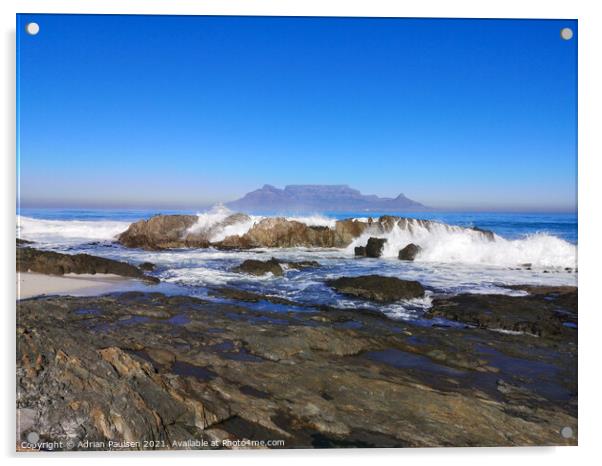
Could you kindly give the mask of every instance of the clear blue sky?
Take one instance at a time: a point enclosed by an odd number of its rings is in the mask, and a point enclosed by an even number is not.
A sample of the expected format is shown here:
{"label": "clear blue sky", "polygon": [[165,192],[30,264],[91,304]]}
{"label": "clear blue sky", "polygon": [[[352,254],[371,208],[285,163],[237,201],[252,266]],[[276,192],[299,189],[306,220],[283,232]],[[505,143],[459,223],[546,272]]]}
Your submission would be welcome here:
{"label": "clear blue sky", "polygon": [[[18,95],[21,196],[22,206],[201,207],[214,202],[232,200],[267,183],[281,187],[287,184],[347,184],[369,194],[394,197],[401,192],[426,205],[450,209],[517,210],[564,210],[576,208],[577,22],[572,20],[468,20],[35,15],[18,16]],[[37,21],[41,30],[35,37],[25,34],[25,23]],[[576,32],[572,41],[561,40],[560,29],[569,26]]]}

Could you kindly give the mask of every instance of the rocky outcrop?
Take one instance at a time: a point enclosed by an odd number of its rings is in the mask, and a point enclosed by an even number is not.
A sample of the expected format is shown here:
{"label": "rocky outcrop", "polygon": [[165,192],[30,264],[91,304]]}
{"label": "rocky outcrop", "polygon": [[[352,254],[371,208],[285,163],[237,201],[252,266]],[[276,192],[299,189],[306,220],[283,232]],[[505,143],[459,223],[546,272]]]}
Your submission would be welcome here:
{"label": "rocky outcrop", "polygon": [[[16,340],[18,444],[23,450],[29,433],[36,432],[41,441],[63,441],[64,449],[85,450],[109,450],[108,442],[132,442],[117,449],[143,449],[142,441],[152,442],[152,449],[205,448],[235,448],[246,440],[279,440],[285,448],[320,447],[399,447],[573,445],[577,442],[576,345],[558,344],[546,338],[502,334],[478,328],[432,328],[406,324],[350,310],[277,313],[253,310],[245,302],[257,298],[243,294],[240,304],[220,304],[187,297],[133,292],[100,297],[46,297],[19,301]],[[563,427],[571,427],[576,436],[566,438],[558,434]]]}
{"label": "rocky outcrop", "polygon": [[288,299],[270,295],[266,295],[230,287],[226,288],[217,288],[209,290],[208,294],[211,296],[232,300],[254,303],[265,301],[275,304],[296,306],[300,305]]}
{"label": "rocky outcrop", "polygon": [[334,238],[333,247],[337,247],[341,248],[346,247],[353,242],[353,240],[357,238],[367,231],[375,223],[370,220],[367,222],[351,219],[346,219],[344,220],[340,220],[336,222],[334,230]]}
{"label": "rocky outcrop", "polygon": [[380,238],[370,237],[367,242],[366,246],[359,246],[354,248],[355,256],[376,258],[381,257],[383,252],[384,246],[388,239]]}
{"label": "rocky outcrop", "polygon": [[158,278],[145,275],[141,269],[130,264],[113,260],[85,254],[64,254],[51,251],[45,251],[27,247],[18,247],[16,253],[16,263],[17,271],[22,272],[33,272],[54,275],[62,275],[71,273],[78,274],[113,274],[125,277],[136,278],[157,284],[159,280]]}
{"label": "rocky outcrop", "polygon": [[270,273],[275,276],[283,276],[283,270],[279,262],[273,259],[267,261],[263,261],[250,259],[244,261],[238,266],[232,269],[233,272],[242,273],[259,276]]}
{"label": "rocky outcrop", "polygon": [[212,236],[217,232],[230,225],[249,220],[247,215],[238,213],[229,216],[223,220],[207,228],[195,228],[199,216],[191,215],[158,215],[146,220],[141,220],[132,224],[127,230],[118,236],[118,242],[127,247],[155,250],[186,247],[193,248],[209,248]]}
{"label": "rocky outcrop", "polygon": [[277,259],[273,257],[271,259],[266,261],[254,260],[252,259],[243,261],[240,265],[232,269],[232,271],[240,273],[245,273],[253,275],[263,275],[271,273],[275,276],[282,276],[285,270],[303,270],[309,268],[319,267],[321,265],[316,261],[286,261]]}
{"label": "rocky outcrop", "polygon": [[423,297],[425,290],[419,282],[415,281],[402,280],[394,277],[387,277],[376,275],[366,275],[368,276],[348,277],[342,277],[332,280],[326,281],[327,285],[331,287],[340,293],[383,303],[388,303],[406,299],[410,299]]}
{"label": "rocky outcrop", "polygon": [[[178,248],[186,245],[185,237],[187,230],[193,226],[199,218],[193,215],[158,215],[146,220],[141,220],[130,225],[129,228],[118,236],[118,242],[127,247],[151,250],[157,250],[169,248]],[[208,247],[208,241],[198,243],[198,247]]]}
{"label": "rocky outcrop", "polygon": [[366,246],[366,257],[376,258],[381,257],[383,252],[384,246],[388,239],[370,237],[368,240]]}
{"label": "rocky outcrop", "polygon": [[276,262],[279,264],[283,265],[286,269],[301,270],[307,269],[316,268],[321,266],[319,262],[311,260],[297,261],[288,261],[277,259],[272,256],[271,260]]}
{"label": "rocky outcrop", "polygon": [[251,227],[248,232],[241,236],[231,236],[218,243],[215,243],[214,246],[221,249],[244,249],[260,247],[274,248],[285,247],[334,247],[336,240],[334,231],[328,228],[317,226],[309,226],[303,223],[296,221],[278,217],[270,217],[262,220]]}
{"label": "rocky outcrop", "polygon": [[528,297],[497,295],[461,294],[456,296],[434,299],[432,308],[428,312],[428,317],[443,317],[447,319],[461,322],[481,328],[514,332],[521,332],[548,338],[564,338],[576,336],[577,320],[577,289],[573,287],[556,287],[552,292],[548,286],[543,288],[533,287],[522,287],[531,292]]}
{"label": "rocky outcrop", "polygon": [[358,247],[355,255],[361,255],[365,252],[368,257],[378,257],[378,243],[386,241],[378,236],[389,233],[395,228],[412,232],[418,229],[442,228],[457,231],[476,231],[488,240],[495,240],[495,235],[487,230],[471,229],[446,225],[431,221],[391,216],[382,216],[377,219],[369,219],[365,221],[350,219],[336,221],[333,227],[309,225],[295,220],[289,220],[283,217],[274,217],[264,218],[250,227],[244,234],[227,236],[223,239],[219,239],[227,226],[242,223],[250,223],[251,219],[247,215],[236,213],[213,225],[202,228],[196,225],[198,217],[191,215],[160,215],[134,223],[124,232],[118,236],[118,241],[125,246],[154,250],[189,247],[194,248],[213,247],[226,250],[233,249],[305,247],[324,248],[346,248],[357,238],[366,233],[374,234],[374,253]]}
{"label": "rocky outcrop", "polygon": [[399,251],[398,257],[400,260],[413,261],[417,255],[422,249],[420,246],[410,243]]}
{"label": "rocky outcrop", "polygon": [[154,263],[148,262],[143,262],[143,263],[139,265],[139,267],[141,270],[148,271],[153,271],[155,268],[156,267]]}

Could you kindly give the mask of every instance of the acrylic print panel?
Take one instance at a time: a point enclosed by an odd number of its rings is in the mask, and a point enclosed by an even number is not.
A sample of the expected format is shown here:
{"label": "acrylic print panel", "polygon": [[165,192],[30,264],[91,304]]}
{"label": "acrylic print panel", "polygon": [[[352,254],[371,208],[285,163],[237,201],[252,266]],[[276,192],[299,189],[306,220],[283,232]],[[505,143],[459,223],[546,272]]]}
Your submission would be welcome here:
{"label": "acrylic print panel", "polygon": [[576,102],[577,24],[575,20],[505,20],[44,15],[17,16],[18,57],[17,356],[17,450],[103,450],[573,445],[577,443],[577,326]]}

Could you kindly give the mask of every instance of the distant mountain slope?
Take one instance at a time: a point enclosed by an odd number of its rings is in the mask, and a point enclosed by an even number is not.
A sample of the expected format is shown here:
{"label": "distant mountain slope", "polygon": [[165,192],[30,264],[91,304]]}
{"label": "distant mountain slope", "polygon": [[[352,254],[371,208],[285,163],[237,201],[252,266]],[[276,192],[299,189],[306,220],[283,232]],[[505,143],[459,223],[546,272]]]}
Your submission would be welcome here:
{"label": "distant mountain slope", "polygon": [[248,193],[242,198],[225,204],[231,209],[243,211],[303,212],[393,212],[428,209],[426,206],[410,199],[401,194],[395,198],[382,198],[375,195],[364,195],[359,191],[346,185],[288,185],[283,190],[270,185],[264,185],[262,188]]}

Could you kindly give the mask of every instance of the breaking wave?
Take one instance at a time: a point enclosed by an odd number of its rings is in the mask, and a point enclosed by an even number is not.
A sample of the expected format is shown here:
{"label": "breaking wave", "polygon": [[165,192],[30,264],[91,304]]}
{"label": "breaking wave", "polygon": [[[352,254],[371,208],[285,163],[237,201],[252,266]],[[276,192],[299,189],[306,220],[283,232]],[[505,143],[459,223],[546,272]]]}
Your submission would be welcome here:
{"label": "breaking wave", "polygon": [[219,203],[210,210],[206,212],[197,213],[198,221],[188,229],[188,233],[199,233],[208,232],[210,241],[214,242],[221,241],[229,236],[236,235],[244,235],[253,225],[260,218],[251,216],[247,217],[243,220],[229,224],[221,224],[229,217],[235,213],[230,210]]}
{"label": "breaking wave", "polygon": [[493,240],[480,231],[436,222],[428,222],[410,219],[402,219],[389,233],[382,233],[369,230],[355,240],[346,250],[351,254],[356,246],[365,245],[369,237],[374,236],[387,239],[383,252],[383,257],[396,258],[400,250],[411,242],[423,248],[415,258],[415,262],[463,263],[502,266],[517,266],[529,264],[533,267],[577,268],[577,246],[555,236],[545,233],[535,233],[519,239],[507,239],[495,234]]}
{"label": "breaking wave", "polygon": [[[250,215],[239,221],[232,223],[223,224],[226,219],[236,213],[221,204],[217,204],[208,211],[197,213],[198,220],[193,226],[188,229],[188,233],[193,233],[210,232],[209,239],[212,242],[218,242],[223,240],[227,237],[236,235],[241,236],[248,232],[255,224],[268,217],[264,216]],[[317,214],[308,216],[283,216],[290,221],[297,221],[305,224],[309,226],[323,226],[333,228],[336,223],[336,219],[329,218],[322,215]]]}
{"label": "breaking wave", "polygon": [[61,243],[78,243],[96,241],[109,241],[113,239],[128,228],[131,222],[99,220],[94,221],[72,220],[52,220],[38,219],[22,216],[17,216],[17,234],[20,238],[37,242],[50,244]]}
{"label": "breaking wave", "polygon": [[[577,246],[561,238],[545,232],[535,233],[516,239],[508,239],[495,234],[492,239],[478,230],[436,222],[402,218],[390,231],[384,233],[376,227],[369,228],[364,234],[357,238],[342,252],[347,255],[353,255],[355,246],[364,246],[371,236],[387,239],[383,252],[383,258],[397,258],[400,249],[411,243],[418,245],[422,248],[414,261],[418,263],[484,265],[513,267],[529,265],[534,268],[577,268]],[[74,244],[98,241],[111,241],[128,228],[131,222],[111,220],[53,220],[39,219],[17,215],[17,235],[21,238],[45,244]],[[190,232],[210,231],[210,241],[217,242],[234,235],[242,235],[267,216],[241,216],[241,220],[230,223],[224,221],[235,213],[222,205],[216,205],[210,211],[198,213],[198,221],[190,228]],[[298,221],[310,226],[323,226],[333,228],[338,220],[321,215],[286,216],[285,219]]]}

